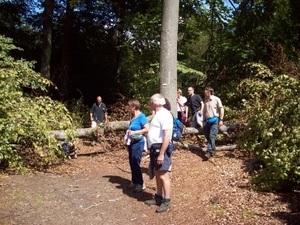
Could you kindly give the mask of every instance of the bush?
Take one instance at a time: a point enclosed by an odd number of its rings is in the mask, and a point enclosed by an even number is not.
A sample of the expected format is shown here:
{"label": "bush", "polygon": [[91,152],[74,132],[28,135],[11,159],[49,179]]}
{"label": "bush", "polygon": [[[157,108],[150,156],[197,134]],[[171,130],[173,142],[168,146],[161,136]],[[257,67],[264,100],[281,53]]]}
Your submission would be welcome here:
{"label": "bush", "polygon": [[0,108],[0,164],[3,169],[11,169],[15,171],[23,171],[27,165],[35,165],[28,160],[28,152],[34,153],[39,155],[39,160],[38,165],[43,167],[63,161],[64,155],[56,140],[51,134],[51,130],[58,129],[68,130],[67,131],[71,139],[73,125],[71,117],[68,111],[64,105],[58,102],[52,100],[48,97],[35,95],[36,92],[45,93],[52,84],[51,82],[32,70],[34,63],[23,60],[16,60],[8,55],[11,50],[22,50],[12,45],[12,40],[0,35],[0,99],[1,103]]}
{"label": "bush", "polygon": [[249,150],[255,158],[262,159],[266,166],[260,170],[258,174],[254,175],[252,180],[254,188],[267,191],[292,190],[300,187],[300,153],[299,149],[300,143],[300,122],[299,118],[300,102],[300,85],[298,79],[285,75],[275,75],[266,67],[260,64],[246,64],[247,69],[251,76],[242,81],[239,87],[244,96],[243,102],[248,111],[248,124],[247,128],[240,138],[239,147]]}

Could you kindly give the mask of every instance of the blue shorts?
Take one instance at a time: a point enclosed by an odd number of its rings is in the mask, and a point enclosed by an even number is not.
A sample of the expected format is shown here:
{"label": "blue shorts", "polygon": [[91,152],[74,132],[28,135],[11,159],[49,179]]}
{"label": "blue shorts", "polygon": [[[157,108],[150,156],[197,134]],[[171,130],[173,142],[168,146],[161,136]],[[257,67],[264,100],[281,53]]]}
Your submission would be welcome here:
{"label": "blue shorts", "polygon": [[155,153],[151,147],[150,150],[150,159],[151,167],[154,168],[159,171],[168,171],[170,166],[172,162],[171,155],[172,157],[172,153],[165,152],[164,157],[164,159],[163,164],[159,165],[157,163],[157,158],[159,154]]}

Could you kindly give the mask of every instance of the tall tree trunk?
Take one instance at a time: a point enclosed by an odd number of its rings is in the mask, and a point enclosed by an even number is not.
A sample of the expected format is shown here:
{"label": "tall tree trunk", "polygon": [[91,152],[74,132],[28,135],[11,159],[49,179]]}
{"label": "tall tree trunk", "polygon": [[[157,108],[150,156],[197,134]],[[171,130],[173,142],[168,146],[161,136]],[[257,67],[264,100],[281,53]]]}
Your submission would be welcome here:
{"label": "tall tree trunk", "polygon": [[160,92],[170,101],[171,105],[171,110],[173,115],[177,117],[177,107],[176,103],[177,89],[177,46],[178,28],[179,6],[179,0],[163,0],[163,7],[162,24],[160,48]]}
{"label": "tall tree trunk", "polygon": [[[300,22],[300,16],[299,12],[300,8],[300,4],[299,0],[290,0],[291,9],[291,13],[292,19],[294,24],[299,24]],[[298,39],[297,37],[296,43],[300,43],[300,26],[295,26],[295,30],[296,28],[298,35]],[[299,52],[299,44],[295,44],[297,47],[298,45],[297,49]]]}
{"label": "tall tree trunk", "polygon": [[70,84],[71,78],[70,80],[69,70],[70,54],[69,54],[72,35],[73,19],[73,9],[70,4],[70,0],[67,1],[66,16],[65,26],[62,50],[61,71],[59,85],[59,87],[61,95],[61,100],[64,101],[68,99],[70,91],[69,87],[71,86]]}
{"label": "tall tree trunk", "polygon": [[125,12],[126,6],[126,1],[121,0],[117,0],[117,7],[118,5],[117,14],[118,18],[119,16],[119,21],[117,25],[115,33],[116,43],[116,56],[115,60],[116,66],[116,73],[115,82],[118,83],[120,79],[122,67],[123,57],[122,51],[120,47],[124,44],[125,38],[123,33],[125,25],[126,15],[126,10]]}
{"label": "tall tree trunk", "polygon": [[52,38],[52,21],[54,4],[54,0],[45,0],[44,4],[43,21],[43,29],[42,38],[43,42],[42,46],[41,66],[40,71],[42,76],[46,78],[50,79],[50,62],[51,58]]}

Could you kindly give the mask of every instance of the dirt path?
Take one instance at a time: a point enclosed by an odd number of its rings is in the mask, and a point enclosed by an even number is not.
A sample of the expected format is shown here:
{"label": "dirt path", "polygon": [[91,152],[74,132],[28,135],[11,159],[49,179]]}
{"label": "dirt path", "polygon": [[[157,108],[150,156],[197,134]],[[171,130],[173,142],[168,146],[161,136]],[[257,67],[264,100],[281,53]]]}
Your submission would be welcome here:
{"label": "dirt path", "polygon": [[250,192],[248,187],[249,179],[247,171],[248,162],[246,157],[240,151],[230,152],[218,152],[216,157],[209,161],[202,161],[203,153],[180,149],[175,150],[173,156],[172,201],[172,207],[170,211],[159,214],[155,213],[155,207],[150,207],[144,204],[145,200],[151,198],[155,191],[155,181],[149,179],[146,173],[149,159],[143,158],[142,165],[147,189],[141,193],[133,193],[124,187],[130,182],[130,173],[126,149],[116,150],[110,152],[102,150],[97,146],[86,146],[82,145],[77,159],[68,160],[66,164],[52,169],[46,173],[41,172],[9,176],[1,174],[0,179],[0,225],[10,225],[14,224],[35,225],[43,224],[47,225],[72,224],[76,225],[121,224],[246,224],[299,224],[300,218],[300,193],[280,194]]}

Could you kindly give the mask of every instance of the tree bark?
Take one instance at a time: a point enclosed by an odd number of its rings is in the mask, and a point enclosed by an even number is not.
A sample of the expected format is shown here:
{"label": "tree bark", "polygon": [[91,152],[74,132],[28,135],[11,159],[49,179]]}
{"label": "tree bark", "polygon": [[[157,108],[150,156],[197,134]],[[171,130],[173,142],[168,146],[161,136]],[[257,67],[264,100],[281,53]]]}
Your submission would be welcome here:
{"label": "tree bark", "polygon": [[[75,130],[75,137],[81,138],[86,137],[92,136],[96,131],[99,131],[104,133],[108,133],[114,131],[126,131],[130,121],[114,121],[108,123],[103,126],[100,125],[100,130],[98,127],[92,128],[80,128]],[[196,134],[203,135],[203,129],[196,129],[192,127],[185,127],[183,132],[183,136],[185,134]],[[56,139],[60,140],[64,140],[66,135],[65,131],[63,130],[54,130],[53,129],[52,134]],[[239,128],[244,127],[247,125],[245,124],[227,124],[226,127],[227,127],[227,131],[232,131]],[[151,120],[153,116],[150,116],[146,118],[150,121]],[[220,134],[223,132],[219,132]]]}
{"label": "tree bark", "polygon": [[70,0],[67,1],[66,14],[66,18],[65,25],[63,42],[62,49],[61,71],[60,75],[59,86],[59,87],[61,95],[61,100],[64,101],[68,99],[70,90],[70,82],[71,80],[69,76],[69,70],[70,64],[69,66],[70,56],[70,45],[72,38],[73,15],[73,9],[70,4]]}
{"label": "tree bark", "polygon": [[[189,149],[199,151],[206,151],[207,149],[206,147],[200,148],[202,147],[198,147],[191,145],[186,144],[178,142],[175,144],[185,149]],[[232,150],[236,149],[236,146],[238,145],[231,145],[229,146],[216,146],[216,150],[218,151],[223,150]]]}
{"label": "tree bark", "polygon": [[44,4],[43,21],[43,30],[42,37],[43,41],[42,46],[41,67],[40,71],[42,76],[50,80],[50,63],[51,57],[52,51],[51,53],[52,43],[52,21],[54,4],[54,0],[45,0]]}
{"label": "tree bark", "polygon": [[177,119],[177,107],[176,103],[177,89],[177,47],[178,31],[179,9],[179,0],[163,0],[163,5],[162,26],[161,30],[160,53],[160,93],[170,101],[171,107],[171,111]]}

